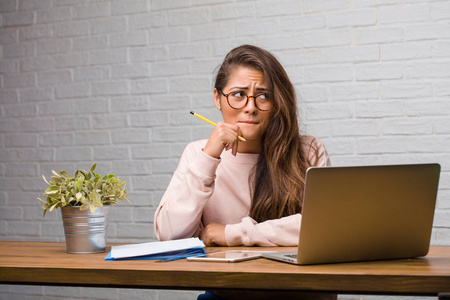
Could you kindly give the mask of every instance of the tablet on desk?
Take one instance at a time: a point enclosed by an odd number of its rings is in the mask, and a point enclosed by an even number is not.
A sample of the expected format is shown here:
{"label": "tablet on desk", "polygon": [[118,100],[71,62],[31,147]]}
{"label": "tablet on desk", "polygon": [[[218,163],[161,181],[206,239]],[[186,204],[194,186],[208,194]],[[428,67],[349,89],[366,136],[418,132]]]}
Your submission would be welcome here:
{"label": "tablet on desk", "polygon": [[272,251],[261,251],[239,250],[227,250],[229,251],[216,252],[208,254],[202,257],[197,256],[193,257],[188,257],[187,260],[190,261],[200,261],[221,262],[236,262],[254,259],[262,257],[262,253],[269,252]]}

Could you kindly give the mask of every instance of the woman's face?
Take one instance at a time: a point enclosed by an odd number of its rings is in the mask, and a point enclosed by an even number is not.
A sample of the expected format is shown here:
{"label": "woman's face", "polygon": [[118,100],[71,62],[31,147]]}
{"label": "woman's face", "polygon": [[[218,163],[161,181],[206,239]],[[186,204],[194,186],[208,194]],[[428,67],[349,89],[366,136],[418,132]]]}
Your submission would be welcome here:
{"label": "woman's face", "polygon": [[[259,152],[262,136],[266,129],[271,119],[272,114],[271,111],[260,111],[255,105],[255,101],[253,97],[249,99],[246,106],[238,110],[234,109],[229,105],[225,96],[219,91],[214,89],[215,104],[222,112],[224,123],[237,124],[247,142],[241,142],[238,150],[242,150],[248,148],[248,151],[239,151],[242,152]],[[249,96],[256,96],[262,93],[269,93],[265,79],[262,73],[254,69],[242,66],[237,66],[232,70],[227,83],[223,90],[224,95],[234,92],[243,92]]]}

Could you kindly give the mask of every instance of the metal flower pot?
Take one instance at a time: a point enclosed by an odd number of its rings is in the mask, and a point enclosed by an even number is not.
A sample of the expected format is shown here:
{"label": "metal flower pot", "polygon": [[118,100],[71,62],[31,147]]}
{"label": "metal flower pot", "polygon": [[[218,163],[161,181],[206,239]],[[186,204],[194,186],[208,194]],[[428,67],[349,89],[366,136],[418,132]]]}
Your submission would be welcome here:
{"label": "metal flower pot", "polygon": [[61,210],[64,227],[66,244],[67,248],[67,253],[80,254],[84,254],[105,252],[106,244],[106,234],[109,206],[97,207],[93,213],[89,210],[80,210],[80,206],[76,206],[72,207],[63,207]]}

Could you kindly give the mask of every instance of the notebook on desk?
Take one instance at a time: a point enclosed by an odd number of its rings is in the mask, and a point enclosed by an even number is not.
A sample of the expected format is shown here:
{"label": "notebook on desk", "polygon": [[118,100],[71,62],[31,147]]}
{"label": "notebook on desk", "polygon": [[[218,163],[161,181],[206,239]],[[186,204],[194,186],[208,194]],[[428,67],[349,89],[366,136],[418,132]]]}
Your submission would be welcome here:
{"label": "notebook on desk", "polygon": [[440,164],[412,164],[404,165],[341,167],[312,167],[307,170],[298,251],[265,253],[263,257],[301,265],[361,261],[408,258],[424,256],[428,253],[430,242],[440,171]]}

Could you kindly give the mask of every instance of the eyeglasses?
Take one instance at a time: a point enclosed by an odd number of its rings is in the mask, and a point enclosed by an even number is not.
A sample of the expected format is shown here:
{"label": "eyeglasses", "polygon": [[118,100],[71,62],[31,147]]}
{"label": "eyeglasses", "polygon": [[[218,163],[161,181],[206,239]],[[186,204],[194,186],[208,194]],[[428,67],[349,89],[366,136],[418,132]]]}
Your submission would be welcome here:
{"label": "eyeglasses", "polygon": [[232,92],[225,94],[221,91],[222,95],[225,96],[230,107],[234,109],[239,110],[243,108],[247,105],[250,98],[254,98],[256,108],[261,111],[268,111],[272,109],[272,104],[269,99],[269,95],[266,93],[262,93],[255,96],[248,96],[245,92],[239,91]]}

